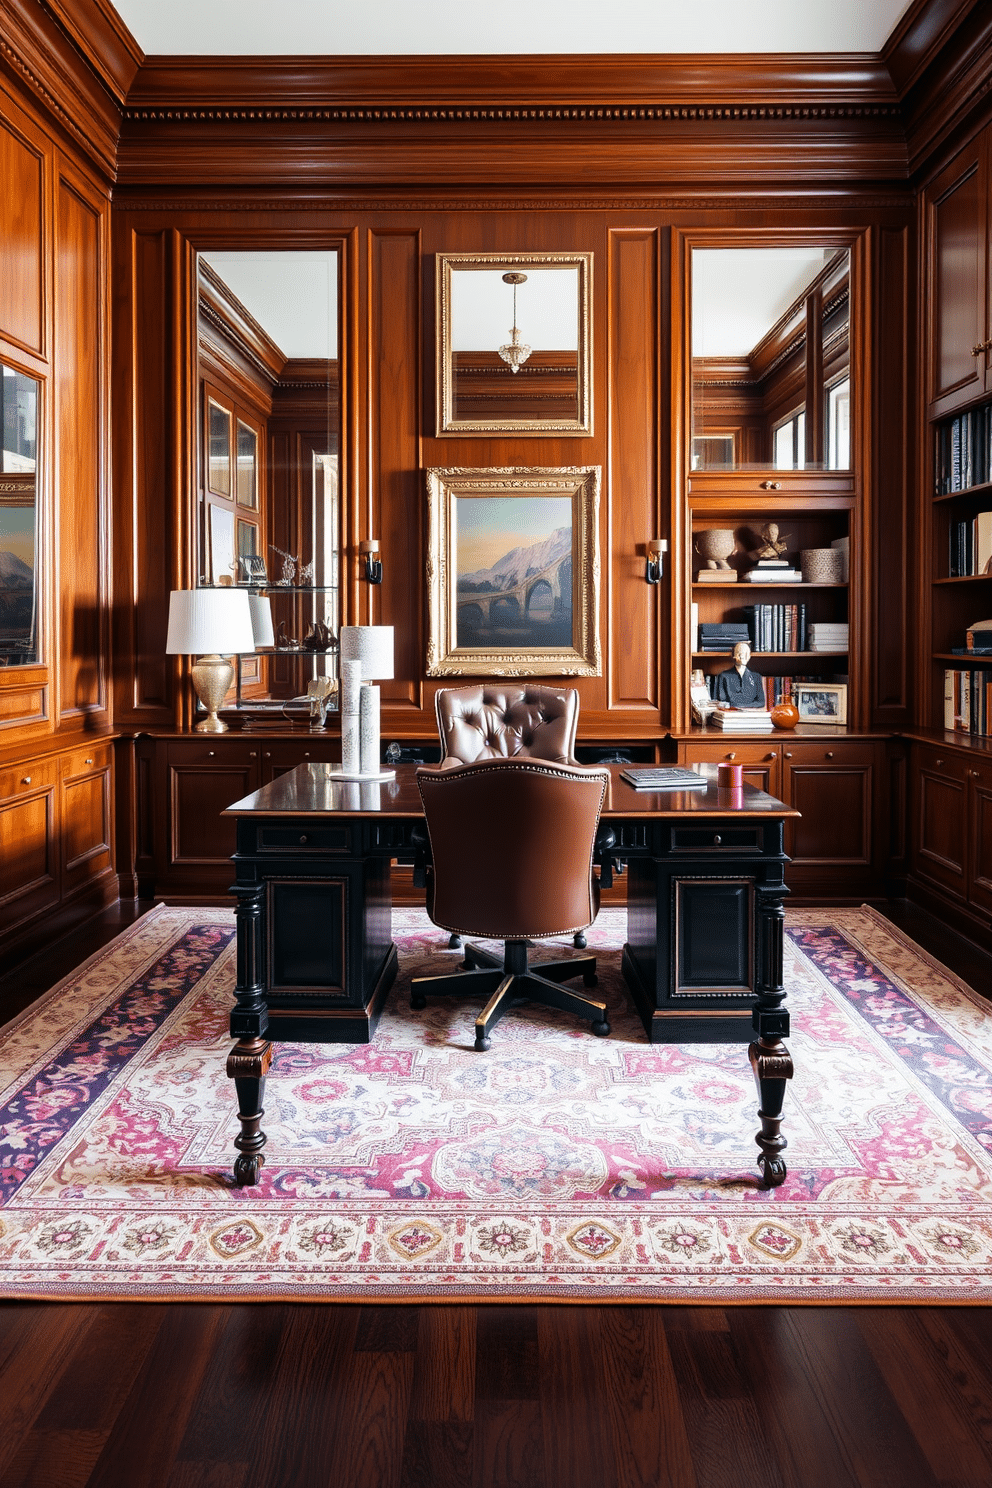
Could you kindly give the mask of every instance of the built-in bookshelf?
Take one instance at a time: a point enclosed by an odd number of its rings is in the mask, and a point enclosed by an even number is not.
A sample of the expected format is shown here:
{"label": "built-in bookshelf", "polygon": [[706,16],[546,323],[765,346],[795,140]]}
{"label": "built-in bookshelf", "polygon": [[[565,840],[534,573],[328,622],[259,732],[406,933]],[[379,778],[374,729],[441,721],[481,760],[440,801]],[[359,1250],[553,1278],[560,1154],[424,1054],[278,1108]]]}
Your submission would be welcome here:
{"label": "built-in bookshelf", "polygon": [[[822,489],[825,482],[792,472],[777,484],[789,492],[769,498],[760,480],[730,496],[719,489],[713,477],[704,481],[694,476],[690,490],[691,545],[692,551],[690,619],[691,672],[702,672],[711,692],[716,675],[732,664],[732,647],[719,648],[719,635],[705,633],[716,625],[746,625],[751,652],[750,669],[762,676],[769,705],[791,695],[794,683],[849,683],[849,657],[857,643],[851,627],[850,550],[855,511],[855,496]],[[758,558],[769,523],[775,524],[785,570],[762,570]],[[836,552],[834,576],[813,578],[809,565],[804,572],[802,552]],[[733,548],[722,561],[730,565],[725,569],[706,569],[708,552],[730,548],[729,535],[714,541],[707,533],[733,533]]]}
{"label": "built-in bookshelf", "polygon": [[976,737],[989,737],[989,706],[992,701],[992,657],[970,649],[968,630],[992,617],[992,401],[987,400],[931,424],[934,465],[931,534],[931,662],[932,676],[929,725]]}

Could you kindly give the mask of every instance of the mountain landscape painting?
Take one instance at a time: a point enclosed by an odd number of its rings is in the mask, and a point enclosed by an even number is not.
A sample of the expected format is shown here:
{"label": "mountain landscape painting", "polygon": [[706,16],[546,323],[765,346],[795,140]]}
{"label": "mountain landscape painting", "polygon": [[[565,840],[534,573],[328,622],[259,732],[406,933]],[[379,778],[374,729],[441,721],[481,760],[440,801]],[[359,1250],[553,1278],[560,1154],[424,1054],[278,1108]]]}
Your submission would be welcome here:
{"label": "mountain landscape painting", "polygon": [[5,507],[0,507],[0,665],[21,663],[33,659],[34,595],[34,508]]}
{"label": "mountain landscape painting", "polygon": [[570,647],[573,643],[572,561],[573,551],[573,504],[570,496],[555,495],[459,496],[454,503],[454,563],[456,578],[456,647],[537,650]]}

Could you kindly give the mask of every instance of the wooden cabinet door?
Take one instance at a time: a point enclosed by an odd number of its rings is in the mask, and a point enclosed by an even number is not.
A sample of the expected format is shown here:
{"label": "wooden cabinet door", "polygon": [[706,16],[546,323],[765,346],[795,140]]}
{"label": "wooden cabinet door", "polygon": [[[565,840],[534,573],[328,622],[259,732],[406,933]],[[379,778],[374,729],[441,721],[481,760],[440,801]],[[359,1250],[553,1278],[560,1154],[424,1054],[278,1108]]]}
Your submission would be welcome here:
{"label": "wooden cabinet door", "polygon": [[803,814],[800,819],[786,821],[785,848],[791,859],[787,875],[790,886],[808,888],[827,877],[834,893],[863,893],[868,886],[874,859],[874,838],[876,745],[835,739],[820,744],[795,740],[783,745],[783,798]]}
{"label": "wooden cabinet door", "polygon": [[257,740],[231,739],[222,736],[207,740],[192,739],[173,741],[168,746],[169,837],[168,868],[222,867],[225,876],[230,873],[230,859],[235,849],[236,829],[234,819],[220,815],[226,807],[249,794],[259,786],[261,745]]}
{"label": "wooden cabinet door", "polygon": [[74,751],[63,758],[61,773],[62,853],[63,895],[111,868],[112,860],[113,824],[112,799],[112,779],[113,755],[112,746],[105,744]]}
{"label": "wooden cabinet door", "polygon": [[302,764],[340,761],[340,741],[328,735],[302,735],[294,739],[262,741],[261,750],[261,771],[260,784],[264,785]]}
{"label": "wooden cabinet door", "polygon": [[983,761],[976,766],[970,764],[969,810],[968,814],[970,834],[968,899],[972,906],[992,915],[992,764]]}
{"label": "wooden cabinet door", "polygon": [[967,896],[968,763],[966,758],[928,748],[915,750],[914,829],[913,860],[914,870],[921,879],[930,881],[963,902]]}
{"label": "wooden cabinet door", "polygon": [[49,759],[0,772],[0,930],[16,926],[58,901],[60,893],[57,845],[57,764]]}
{"label": "wooden cabinet door", "polygon": [[778,798],[780,794],[780,747],[777,742],[734,739],[719,741],[690,738],[680,742],[679,763],[686,765],[727,762],[743,764],[743,781]]}
{"label": "wooden cabinet door", "polygon": [[987,353],[973,351],[988,337],[988,130],[952,161],[926,192],[926,213],[930,317],[928,321],[927,386],[931,417],[942,417],[985,391]]}

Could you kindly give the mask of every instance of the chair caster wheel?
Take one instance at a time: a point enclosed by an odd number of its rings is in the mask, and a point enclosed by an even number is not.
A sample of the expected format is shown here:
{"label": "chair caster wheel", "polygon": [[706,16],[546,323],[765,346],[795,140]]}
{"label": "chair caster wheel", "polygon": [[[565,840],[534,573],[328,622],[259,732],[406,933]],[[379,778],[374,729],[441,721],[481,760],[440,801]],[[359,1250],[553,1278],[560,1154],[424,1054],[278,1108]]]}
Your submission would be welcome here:
{"label": "chair caster wheel", "polygon": [[599,1037],[605,1037],[609,1035],[611,1031],[611,1025],[605,1020],[593,1022],[591,1026],[593,1034]]}
{"label": "chair caster wheel", "polygon": [[785,1161],[780,1158],[771,1158],[763,1156],[758,1158],[758,1164],[762,1172],[763,1186],[770,1188],[778,1187],[785,1182],[787,1175],[787,1169]]}
{"label": "chair caster wheel", "polygon": [[583,974],[583,982],[585,986],[590,987],[594,986],[598,984],[598,975],[594,972]]}
{"label": "chair caster wheel", "polygon": [[477,1036],[476,1038],[474,1047],[477,1052],[486,1052],[490,1047],[490,1039],[487,1037],[481,1037]]}
{"label": "chair caster wheel", "polygon": [[427,1002],[426,997],[413,995],[411,997],[411,1009],[416,1010],[422,1010],[426,1008]]}
{"label": "chair caster wheel", "polygon": [[460,949],[463,943],[462,937],[456,934],[452,933],[449,938],[448,945],[449,949]]}
{"label": "chair caster wheel", "polygon": [[573,946],[577,949],[582,949],[586,948],[588,942],[584,933],[580,932],[576,932],[573,936]]}

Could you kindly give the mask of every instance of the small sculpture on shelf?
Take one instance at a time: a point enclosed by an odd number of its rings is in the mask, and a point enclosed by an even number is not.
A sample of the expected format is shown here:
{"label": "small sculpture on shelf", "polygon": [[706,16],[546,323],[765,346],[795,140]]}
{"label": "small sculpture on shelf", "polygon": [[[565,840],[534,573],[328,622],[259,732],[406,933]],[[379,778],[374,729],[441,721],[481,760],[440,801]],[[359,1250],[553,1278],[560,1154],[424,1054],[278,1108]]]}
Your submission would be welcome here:
{"label": "small sculpture on shelf", "polygon": [[701,572],[718,571],[722,573],[731,570],[731,564],[727,561],[735,551],[736,539],[733,529],[708,528],[697,532],[694,544],[695,550],[702,560]]}
{"label": "small sculpture on shelf", "polygon": [[749,670],[748,665],[751,655],[751,647],[745,640],[734,646],[734,666],[717,675],[715,696],[718,705],[735,708],[764,708],[766,704],[765,692],[761,676]]}
{"label": "small sculpture on shelf", "polygon": [[312,558],[309,563],[300,567],[299,574],[298,583],[300,587],[313,587],[314,583],[314,561]]}
{"label": "small sculpture on shelf", "polygon": [[277,627],[276,636],[276,649],[281,650],[300,650],[299,642],[289,637],[286,626],[285,620],[280,620]]}
{"label": "small sculpture on shelf", "polygon": [[299,561],[297,557],[274,545],[270,545],[271,550],[279,554],[283,561],[281,576],[276,582],[277,586],[286,587],[294,585]]}
{"label": "small sculpture on shelf", "polygon": [[787,540],[779,536],[780,529],[776,522],[769,522],[762,526],[758,534],[759,541],[756,547],[748,552],[747,556],[758,565],[786,565]]}
{"label": "small sculpture on shelf", "polygon": [[315,620],[310,626],[300,645],[301,650],[314,653],[338,650],[338,642],[332,630],[320,620]]}

